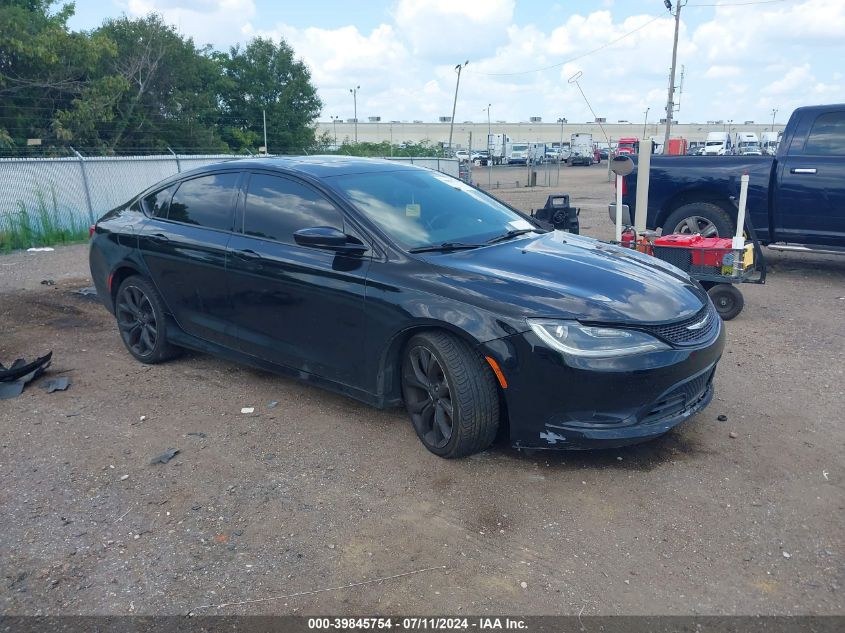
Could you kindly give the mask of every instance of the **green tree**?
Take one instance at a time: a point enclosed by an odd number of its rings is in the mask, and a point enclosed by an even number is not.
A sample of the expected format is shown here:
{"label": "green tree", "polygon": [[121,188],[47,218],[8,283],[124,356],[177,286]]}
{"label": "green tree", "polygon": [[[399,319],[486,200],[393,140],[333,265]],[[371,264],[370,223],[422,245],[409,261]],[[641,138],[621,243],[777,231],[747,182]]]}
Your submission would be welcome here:
{"label": "green tree", "polygon": [[107,91],[105,95],[95,90],[62,116],[78,130],[92,133],[90,141],[114,150],[131,151],[144,148],[165,151],[168,146],[178,151],[217,151],[229,149],[217,132],[218,104],[216,99],[223,73],[218,61],[208,48],[198,49],[191,38],[184,37],[172,26],[165,24],[159,15],[151,14],[141,19],[118,18],[106,21],[94,34],[113,41],[117,52],[100,70],[102,75],[112,78],[114,88],[122,87],[119,92]]}
{"label": "green tree", "polygon": [[11,139],[15,145],[24,145],[27,138],[46,139],[48,143],[57,140],[55,112],[67,107],[87,89],[103,90],[95,87],[99,79],[96,70],[103,60],[113,56],[115,49],[111,42],[102,38],[71,32],[67,29],[67,21],[74,13],[73,3],[63,5],[55,12],[51,12],[53,0],[3,0],[0,4],[0,136]]}
{"label": "green tree", "polygon": [[262,113],[266,111],[268,150],[273,153],[297,153],[315,145],[315,131],[313,125],[320,112],[322,104],[311,81],[310,72],[303,62],[295,59],[293,50],[283,39],[277,44],[268,39],[255,38],[243,48],[233,46],[224,62],[225,79],[221,92],[223,137],[233,149],[256,148],[263,143],[263,124]]}

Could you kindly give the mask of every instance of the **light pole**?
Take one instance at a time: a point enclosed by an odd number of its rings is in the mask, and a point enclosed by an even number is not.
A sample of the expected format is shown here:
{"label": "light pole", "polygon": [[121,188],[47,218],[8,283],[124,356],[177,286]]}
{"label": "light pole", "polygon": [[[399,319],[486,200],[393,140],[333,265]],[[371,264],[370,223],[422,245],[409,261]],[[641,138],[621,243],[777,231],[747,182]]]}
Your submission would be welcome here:
{"label": "light pole", "polygon": [[354,113],[354,140],[357,145],[358,140],[357,127],[358,120],[357,113],[357,93],[360,88],[360,84],[354,88],[348,90],[353,95]]}
{"label": "light pole", "polygon": [[456,88],[453,103],[452,117],[450,121],[449,144],[449,151],[451,155],[453,131],[457,99],[462,69],[468,65],[468,60],[461,64],[455,65],[455,70],[457,74]]}
{"label": "light pole", "polygon": [[491,105],[489,102],[487,108],[483,109],[487,112],[488,125],[487,146],[488,179],[488,188],[492,188],[492,168],[493,164],[492,147],[491,115],[490,114]]}
{"label": "light pole", "polygon": [[646,137],[647,133],[647,126],[648,114],[650,110],[650,106],[649,108],[648,106],[644,114],[644,118],[643,137],[643,142]]}
{"label": "light pole", "polygon": [[[670,134],[674,107],[674,88],[677,54],[680,15],[682,6],[685,4],[685,0],[677,0],[674,16],[675,18],[674,35],[672,57],[666,109],[666,126],[664,142],[664,148],[668,148]],[[671,13],[672,9],[672,4],[671,0],[664,0],[664,4]]]}
{"label": "light pole", "polygon": [[773,107],[772,112],[772,126],[771,131],[774,132],[775,122],[775,118],[778,111],[778,109]]}
{"label": "light pole", "polygon": [[560,125],[560,134],[559,151],[557,159],[558,164],[557,169],[557,183],[559,186],[560,173],[561,161],[562,163],[563,147],[564,125],[566,123],[566,119],[562,117],[557,119],[557,121]]}
{"label": "light pole", "polygon": [[335,115],[331,115],[331,118],[333,123],[334,143],[334,148],[336,152],[338,148],[337,136],[336,125],[338,117]]}

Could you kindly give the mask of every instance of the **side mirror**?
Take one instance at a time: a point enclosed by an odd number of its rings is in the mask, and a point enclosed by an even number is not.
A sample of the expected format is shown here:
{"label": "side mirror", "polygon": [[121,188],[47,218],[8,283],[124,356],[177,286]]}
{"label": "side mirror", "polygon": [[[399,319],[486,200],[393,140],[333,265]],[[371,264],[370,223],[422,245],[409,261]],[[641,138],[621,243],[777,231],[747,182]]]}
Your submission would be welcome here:
{"label": "side mirror", "polygon": [[348,236],[341,231],[333,227],[319,226],[300,229],[294,233],[295,242],[299,245],[325,249],[348,253],[362,253],[367,250],[367,246],[354,238]]}

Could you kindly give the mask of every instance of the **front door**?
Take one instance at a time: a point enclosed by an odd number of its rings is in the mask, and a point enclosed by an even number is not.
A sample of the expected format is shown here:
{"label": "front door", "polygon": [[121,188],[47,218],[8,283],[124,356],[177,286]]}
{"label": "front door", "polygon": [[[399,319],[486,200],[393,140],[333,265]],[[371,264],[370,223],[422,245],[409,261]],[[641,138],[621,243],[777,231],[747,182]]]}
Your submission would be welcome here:
{"label": "front door", "polygon": [[228,246],[227,261],[229,294],[235,311],[233,316],[242,350],[254,356],[352,386],[361,385],[359,370],[363,356],[365,280],[370,261],[369,252],[353,256],[295,244],[293,233],[300,229],[327,225],[349,233],[353,230],[339,208],[313,187],[296,179],[263,173],[252,173],[247,180],[241,232],[234,234]]}
{"label": "front door", "polygon": [[776,240],[821,245],[841,246],[845,237],[845,109],[838,111],[830,111],[820,114],[810,111],[804,115],[812,120],[799,122],[795,137],[779,165],[778,186],[775,197],[776,204],[774,213]]}

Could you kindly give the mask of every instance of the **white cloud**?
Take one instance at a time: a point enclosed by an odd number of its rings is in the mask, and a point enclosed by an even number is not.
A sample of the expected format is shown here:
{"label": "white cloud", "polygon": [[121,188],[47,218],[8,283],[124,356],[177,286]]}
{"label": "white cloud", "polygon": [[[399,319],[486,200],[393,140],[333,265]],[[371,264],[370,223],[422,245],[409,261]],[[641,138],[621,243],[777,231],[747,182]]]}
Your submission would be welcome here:
{"label": "white cloud", "polygon": [[742,74],[742,70],[740,67],[733,65],[713,65],[704,73],[703,77],[710,79],[718,79],[738,77]]}
{"label": "white cloud", "polygon": [[198,45],[212,44],[219,46],[230,43],[245,32],[241,29],[257,14],[254,0],[126,0],[125,10],[128,15],[134,17],[141,17],[153,12],[161,14],[167,22],[173,24],[182,32],[194,38]]}
{"label": "white cloud", "polygon": [[[598,116],[636,121],[650,107],[650,119],[662,118],[675,22],[658,4],[653,13],[618,17],[630,4],[607,0],[582,9],[586,3],[559,3],[546,11],[543,23],[516,23],[516,0],[395,0],[382,23],[365,30],[355,24],[354,9],[349,12],[349,25],[324,29],[318,24],[300,27],[262,22],[254,0],[121,0],[131,16],[157,11],[199,43],[213,42],[219,49],[257,35],[275,38],[284,37],[308,65],[325,105],[324,116],[352,117],[350,87],[361,85],[358,101],[359,119],[378,114],[385,120],[431,119],[451,113],[455,82],[454,64],[470,60],[462,76],[455,120],[484,120],[486,104],[491,103],[492,120],[526,121],[529,116],[541,116],[548,122],[565,115],[570,121],[587,121],[593,118],[578,89],[566,81],[577,71],[584,72],[580,83]],[[845,100],[838,60],[845,31],[845,0],[796,0],[790,3],[696,9],[690,4],[682,13],[678,52],[679,71],[685,68],[680,120],[762,119],[773,106],[784,110],[803,103]]]}

